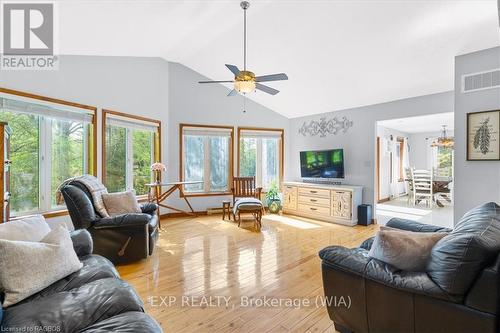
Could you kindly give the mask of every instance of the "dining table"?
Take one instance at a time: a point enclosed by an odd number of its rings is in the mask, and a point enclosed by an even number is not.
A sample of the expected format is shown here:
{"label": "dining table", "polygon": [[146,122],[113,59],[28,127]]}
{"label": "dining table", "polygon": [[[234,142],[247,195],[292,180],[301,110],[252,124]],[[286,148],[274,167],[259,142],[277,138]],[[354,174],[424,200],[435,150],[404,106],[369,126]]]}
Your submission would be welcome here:
{"label": "dining table", "polygon": [[[433,193],[435,194],[442,193],[449,194],[450,190],[449,185],[453,182],[453,178],[452,177],[442,176],[434,176],[433,179]],[[448,196],[435,196],[435,201],[438,207],[444,207],[444,206],[440,199],[445,200],[449,203],[451,203],[451,198]]]}
{"label": "dining table", "polygon": [[[450,193],[450,189],[449,186],[453,181],[453,177],[445,176],[434,176],[432,180],[433,186],[433,192],[434,194],[441,193],[446,193],[446,194]],[[436,205],[440,207],[444,207],[443,203],[440,199],[444,200],[449,203],[451,203],[451,198],[448,196],[443,196],[439,197],[435,197],[434,199],[436,203]],[[411,179],[405,179],[405,181],[411,181]],[[417,200],[418,203],[421,200]]]}

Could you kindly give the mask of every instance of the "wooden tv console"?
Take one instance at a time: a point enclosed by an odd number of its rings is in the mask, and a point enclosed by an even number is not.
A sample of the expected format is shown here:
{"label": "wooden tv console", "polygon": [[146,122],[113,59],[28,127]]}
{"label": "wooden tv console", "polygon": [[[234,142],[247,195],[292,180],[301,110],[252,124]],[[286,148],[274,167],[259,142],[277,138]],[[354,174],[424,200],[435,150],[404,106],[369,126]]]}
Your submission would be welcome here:
{"label": "wooden tv console", "polygon": [[317,219],[324,221],[350,226],[356,225],[358,220],[357,215],[357,209],[358,205],[362,204],[362,186],[341,185],[319,184],[296,182],[284,182],[283,212],[289,214]]}

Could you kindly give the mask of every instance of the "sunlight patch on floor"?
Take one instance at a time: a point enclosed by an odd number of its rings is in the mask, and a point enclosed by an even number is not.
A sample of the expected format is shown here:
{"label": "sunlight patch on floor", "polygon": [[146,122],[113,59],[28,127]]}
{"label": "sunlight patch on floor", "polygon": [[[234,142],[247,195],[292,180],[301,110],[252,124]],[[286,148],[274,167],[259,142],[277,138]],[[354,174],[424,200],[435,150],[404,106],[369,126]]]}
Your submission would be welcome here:
{"label": "sunlight patch on floor", "polygon": [[378,216],[391,217],[406,219],[417,221],[423,218],[421,217],[423,216],[418,215],[396,212],[392,211],[388,211],[380,209],[379,210],[378,208],[377,213]]}
{"label": "sunlight patch on floor", "polygon": [[377,210],[382,210],[388,212],[402,213],[407,214],[423,216],[432,213],[432,211],[423,209],[406,207],[396,206],[392,205],[378,204],[377,206]]}
{"label": "sunlight patch on floor", "polygon": [[301,229],[313,229],[320,228],[321,226],[311,223],[278,215],[274,215],[269,214],[264,217],[266,219],[274,221],[285,224],[289,226]]}

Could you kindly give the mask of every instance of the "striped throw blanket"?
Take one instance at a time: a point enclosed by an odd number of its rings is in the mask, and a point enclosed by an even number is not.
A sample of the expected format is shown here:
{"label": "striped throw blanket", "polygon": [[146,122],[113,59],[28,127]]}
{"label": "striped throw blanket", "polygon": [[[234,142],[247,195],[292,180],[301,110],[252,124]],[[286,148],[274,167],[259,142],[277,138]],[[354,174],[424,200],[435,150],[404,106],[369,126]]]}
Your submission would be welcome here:
{"label": "striped throw blanket", "polygon": [[233,209],[233,213],[236,215],[239,210],[245,211],[243,210],[255,210],[264,209],[264,206],[261,200],[254,198],[248,197],[250,198],[242,198],[237,200],[234,205]]}
{"label": "striped throw blanket", "polygon": [[59,205],[65,202],[60,191],[62,187],[72,182],[79,182],[83,184],[87,188],[91,195],[94,206],[97,212],[103,217],[110,217],[105,208],[102,198],[102,194],[108,193],[106,187],[101,183],[99,179],[92,175],[87,174],[80,176],[76,177],[65,180],[59,187],[57,191],[57,201]]}

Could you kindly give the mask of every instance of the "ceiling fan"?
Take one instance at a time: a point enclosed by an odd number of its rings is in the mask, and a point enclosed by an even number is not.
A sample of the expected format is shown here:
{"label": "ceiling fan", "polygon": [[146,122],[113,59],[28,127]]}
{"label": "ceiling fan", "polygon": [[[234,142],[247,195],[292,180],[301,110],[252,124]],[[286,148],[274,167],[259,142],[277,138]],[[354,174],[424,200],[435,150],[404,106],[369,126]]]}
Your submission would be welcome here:
{"label": "ceiling fan", "polygon": [[238,93],[246,94],[254,91],[257,89],[272,95],[276,95],[280,91],[265,85],[261,84],[261,82],[268,82],[273,81],[288,80],[288,76],[284,73],[272,74],[271,75],[257,76],[252,72],[247,70],[246,65],[246,12],[250,5],[249,1],[243,1],[239,4],[244,11],[244,67],[241,72],[238,67],[234,65],[226,64],[225,66],[235,75],[234,80],[210,81],[198,81],[202,84],[209,83],[234,83],[234,87],[227,96],[232,96]]}

